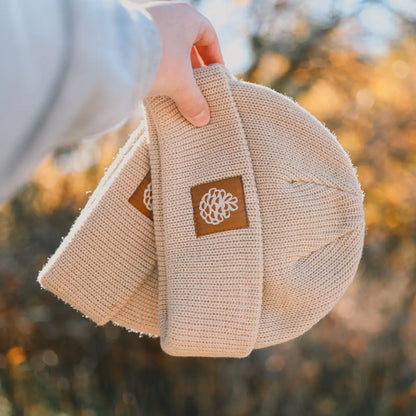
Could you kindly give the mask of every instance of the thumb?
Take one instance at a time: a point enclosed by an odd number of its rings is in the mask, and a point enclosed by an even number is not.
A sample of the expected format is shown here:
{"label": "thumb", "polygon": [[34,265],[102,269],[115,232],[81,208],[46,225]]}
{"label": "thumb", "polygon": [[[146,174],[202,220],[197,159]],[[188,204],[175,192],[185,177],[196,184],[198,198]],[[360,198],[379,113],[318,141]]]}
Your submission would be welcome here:
{"label": "thumb", "polygon": [[198,86],[193,75],[191,68],[187,72],[187,78],[180,89],[179,87],[171,98],[174,100],[181,114],[192,124],[198,127],[204,126],[209,123],[210,115],[209,106]]}

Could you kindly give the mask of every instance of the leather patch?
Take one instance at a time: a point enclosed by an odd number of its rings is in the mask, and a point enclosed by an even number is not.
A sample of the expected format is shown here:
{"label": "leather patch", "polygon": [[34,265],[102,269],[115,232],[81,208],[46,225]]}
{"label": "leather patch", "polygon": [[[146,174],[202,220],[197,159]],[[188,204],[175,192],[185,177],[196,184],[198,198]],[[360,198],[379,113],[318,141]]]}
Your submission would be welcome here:
{"label": "leather patch", "polygon": [[152,197],[151,171],[149,171],[135,191],[131,196],[128,201],[130,203],[141,212],[150,219],[153,220]]}
{"label": "leather patch", "polygon": [[209,234],[230,230],[249,227],[249,224],[246,210],[244,193],[242,179],[241,175],[233,177],[197,185],[191,188],[191,192],[194,216],[194,224],[197,237]]}

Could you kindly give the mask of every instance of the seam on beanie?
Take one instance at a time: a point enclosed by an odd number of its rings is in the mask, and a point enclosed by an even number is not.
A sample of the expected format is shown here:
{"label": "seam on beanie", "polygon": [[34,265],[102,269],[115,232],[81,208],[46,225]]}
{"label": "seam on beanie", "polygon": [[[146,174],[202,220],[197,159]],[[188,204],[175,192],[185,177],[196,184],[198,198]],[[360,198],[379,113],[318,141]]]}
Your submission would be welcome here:
{"label": "seam on beanie", "polygon": [[[154,176],[160,175],[158,176],[161,177],[161,169],[160,152],[158,140],[151,140],[151,135],[150,130],[154,129],[156,135],[158,135],[157,125],[154,120],[154,116],[150,109],[153,102],[157,100],[157,97],[148,97],[143,100],[143,111],[146,124],[146,129],[145,131],[149,148],[149,156],[151,172],[157,172]],[[155,246],[158,262],[157,267],[160,267],[159,262],[160,257],[163,256],[163,267],[166,271],[166,261],[164,257],[165,245],[164,247],[165,233],[163,209],[157,205],[160,202],[154,197],[157,183],[154,177],[152,180],[153,190],[153,215],[154,213],[153,221],[155,233]],[[163,303],[164,307],[161,307],[161,293],[159,289],[160,282],[158,278],[158,317],[159,333],[161,340],[165,336],[168,329],[167,327],[169,320],[169,311],[167,305],[167,299],[165,299]],[[159,242],[156,230],[158,230],[160,240]],[[160,184],[160,188],[162,188],[162,184]]]}
{"label": "seam on beanie", "polygon": [[344,232],[340,235],[316,249],[303,256],[300,256],[294,264],[295,265],[302,261],[306,260],[309,257],[323,249],[341,239],[350,234],[351,234],[356,231],[359,227],[355,227],[352,229]]}
{"label": "seam on beanie", "polygon": [[[143,278],[133,291],[131,295],[117,308],[113,308],[111,312],[110,311],[110,316],[109,320],[111,320],[117,316],[120,312],[130,301],[137,293],[146,281],[150,278],[151,274],[148,274],[144,280]],[[155,265],[152,270],[152,274],[157,269],[157,265]]]}
{"label": "seam on beanie", "polygon": [[294,183],[302,183],[311,184],[328,188],[329,189],[337,190],[339,191],[350,195],[361,199],[363,198],[363,194],[362,191],[358,194],[355,193],[350,190],[344,189],[331,185],[315,181],[298,179],[290,179],[286,181],[291,184]]}

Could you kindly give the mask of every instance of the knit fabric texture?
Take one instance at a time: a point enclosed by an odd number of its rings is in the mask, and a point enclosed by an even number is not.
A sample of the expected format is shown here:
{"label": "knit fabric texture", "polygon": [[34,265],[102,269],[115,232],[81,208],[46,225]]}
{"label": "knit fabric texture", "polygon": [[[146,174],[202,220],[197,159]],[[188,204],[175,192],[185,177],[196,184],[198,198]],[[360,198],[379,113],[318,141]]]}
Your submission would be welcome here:
{"label": "knit fabric texture", "polygon": [[[185,120],[170,97],[153,97],[144,99],[145,120],[119,153],[61,245],[41,271],[39,278],[41,284],[99,324],[111,321],[137,331],[160,336],[161,347],[166,353],[176,356],[245,357],[253,350],[288,341],[304,333],[326,315],[340,299],[356,273],[362,252],[365,229],[362,192],[351,161],[334,136],[310,114],[288,98],[266,87],[238,80],[223,65],[215,64],[193,70],[195,78],[210,107],[211,119],[207,126],[198,129]],[[146,188],[145,206],[152,209],[153,221],[128,201],[149,172],[150,161],[151,183]]]}
{"label": "knit fabric texture", "polygon": [[[81,312],[100,326],[112,320],[121,326],[137,328],[148,334],[159,335],[157,317],[157,299],[156,254],[152,221],[141,213],[127,201],[149,169],[148,146],[144,135],[145,125],[143,121],[119,152],[59,247],[39,273],[38,280],[41,285]],[[140,293],[140,308],[131,308],[130,302],[137,301],[136,293]]]}

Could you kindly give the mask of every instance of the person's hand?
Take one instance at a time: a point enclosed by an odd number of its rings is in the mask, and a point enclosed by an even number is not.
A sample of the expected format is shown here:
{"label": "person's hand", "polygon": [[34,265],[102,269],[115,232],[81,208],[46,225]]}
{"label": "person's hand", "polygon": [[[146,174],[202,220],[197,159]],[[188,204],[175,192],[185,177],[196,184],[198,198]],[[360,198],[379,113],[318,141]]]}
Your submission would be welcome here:
{"label": "person's hand", "polygon": [[210,119],[209,107],[195,81],[192,69],[214,63],[224,64],[215,30],[209,20],[201,14],[193,7],[185,2],[155,2],[147,3],[143,7],[151,16],[159,33],[162,45],[162,52],[160,64],[154,83],[147,96],[163,95],[171,97],[175,102],[181,114],[194,125],[200,127],[206,125]]}

